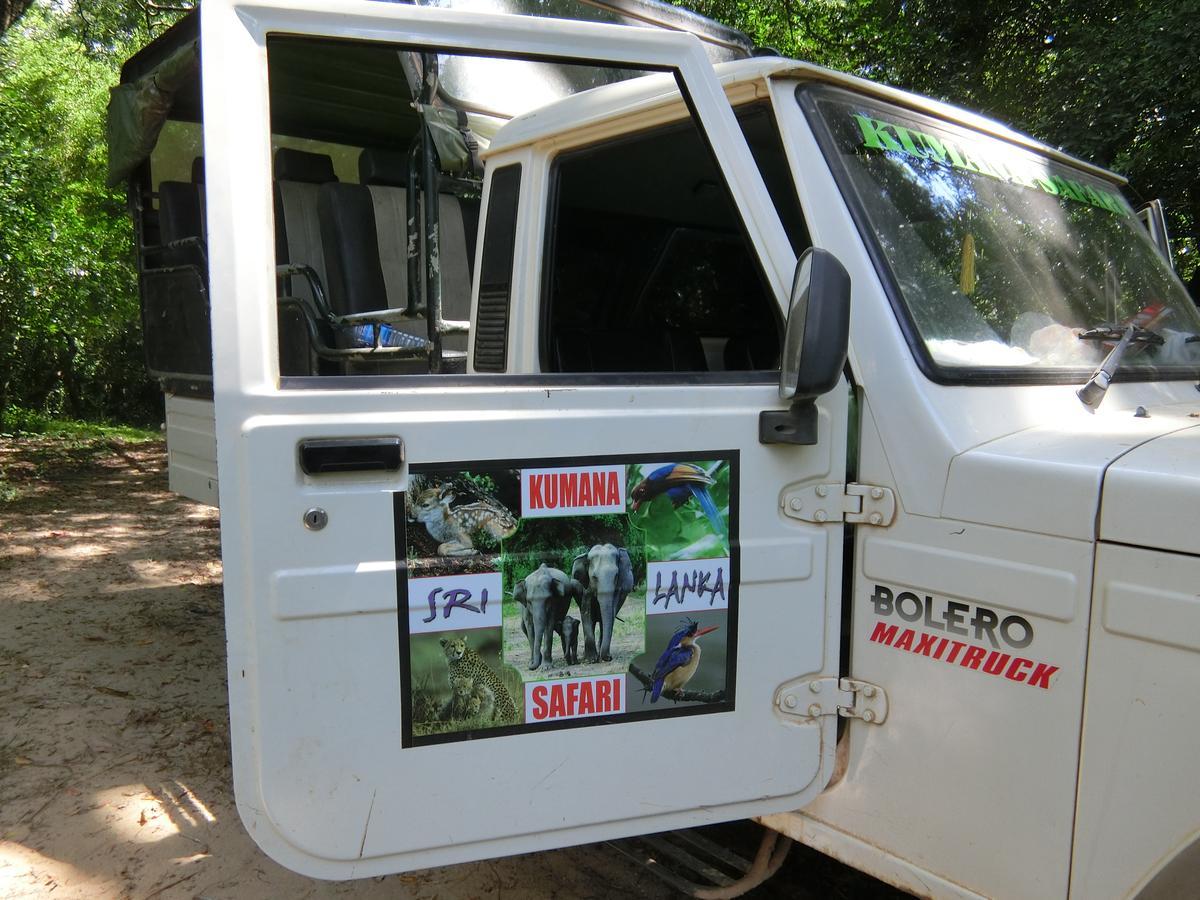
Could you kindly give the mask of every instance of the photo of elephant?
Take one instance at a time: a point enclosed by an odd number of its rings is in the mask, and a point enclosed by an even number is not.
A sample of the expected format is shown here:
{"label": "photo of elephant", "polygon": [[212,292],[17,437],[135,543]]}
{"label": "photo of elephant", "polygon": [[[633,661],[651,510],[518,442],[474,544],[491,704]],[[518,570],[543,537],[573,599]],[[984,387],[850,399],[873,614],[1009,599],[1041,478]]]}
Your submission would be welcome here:
{"label": "photo of elephant", "polygon": [[580,602],[580,616],[585,644],[584,656],[586,662],[611,661],[610,646],[616,619],[634,585],[634,577],[630,556],[627,549],[608,543],[594,545],[587,552],[574,557],[570,578],[583,586],[584,595]]}
{"label": "photo of elephant", "polygon": [[516,539],[507,543],[500,564],[505,586],[503,613],[504,661],[519,671],[525,682],[625,672],[631,660],[645,651],[645,562],[638,546],[624,547],[628,525],[625,517],[603,516],[524,521]]}
{"label": "photo of elephant", "polygon": [[529,643],[530,649],[529,670],[537,670],[545,660],[547,666],[553,665],[553,640],[556,633],[561,640],[563,659],[568,665],[577,662],[574,645],[575,629],[571,627],[572,637],[568,636],[564,623],[571,618],[568,614],[572,601],[582,605],[585,601],[583,584],[559,570],[543,563],[513,587],[513,598],[521,607],[521,628]]}

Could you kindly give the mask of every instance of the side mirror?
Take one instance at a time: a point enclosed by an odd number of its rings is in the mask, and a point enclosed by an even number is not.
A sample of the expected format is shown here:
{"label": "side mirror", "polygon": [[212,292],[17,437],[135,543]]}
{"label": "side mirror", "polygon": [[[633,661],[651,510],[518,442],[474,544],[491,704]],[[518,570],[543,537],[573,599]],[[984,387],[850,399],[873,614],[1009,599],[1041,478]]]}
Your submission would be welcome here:
{"label": "side mirror", "polygon": [[782,352],[779,392],[781,399],[790,402],[789,410],[765,410],[760,413],[759,438],[761,443],[815,444],[817,440],[817,415],[814,399],[836,386],[844,368],[848,350],[851,285],[847,271],[833,254],[813,247],[802,255],[796,266]]}

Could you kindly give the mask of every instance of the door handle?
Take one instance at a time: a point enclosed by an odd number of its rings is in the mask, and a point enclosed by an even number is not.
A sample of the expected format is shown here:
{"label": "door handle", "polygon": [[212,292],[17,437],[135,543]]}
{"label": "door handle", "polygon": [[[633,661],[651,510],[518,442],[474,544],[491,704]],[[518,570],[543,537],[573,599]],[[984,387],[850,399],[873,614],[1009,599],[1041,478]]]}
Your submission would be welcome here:
{"label": "door handle", "polygon": [[400,437],[305,439],[298,444],[299,464],[304,473],[311,476],[336,473],[378,471],[398,471],[404,461],[404,447]]}

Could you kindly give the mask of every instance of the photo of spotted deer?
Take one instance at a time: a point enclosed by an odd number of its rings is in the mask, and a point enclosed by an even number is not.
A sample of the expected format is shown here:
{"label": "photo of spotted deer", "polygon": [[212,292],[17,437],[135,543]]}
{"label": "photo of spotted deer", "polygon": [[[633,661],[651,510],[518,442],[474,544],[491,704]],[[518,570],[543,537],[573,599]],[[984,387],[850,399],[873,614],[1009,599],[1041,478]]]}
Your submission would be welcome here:
{"label": "photo of spotted deer", "polygon": [[454,505],[457,496],[453,485],[444,483],[423,486],[408,495],[408,511],[410,520],[423,523],[431,538],[438,542],[438,555],[451,557],[472,556],[478,554],[472,535],[485,534],[497,541],[513,536],[517,528],[517,521],[503,505],[491,499],[477,499]]}

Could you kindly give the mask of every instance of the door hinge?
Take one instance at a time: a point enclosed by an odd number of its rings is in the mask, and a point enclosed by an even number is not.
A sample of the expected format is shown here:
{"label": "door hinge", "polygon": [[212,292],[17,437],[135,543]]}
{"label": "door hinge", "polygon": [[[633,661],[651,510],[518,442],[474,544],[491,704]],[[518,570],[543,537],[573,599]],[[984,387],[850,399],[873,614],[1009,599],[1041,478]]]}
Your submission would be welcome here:
{"label": "door hinge", "polygon": [[847,678],[824,677],[788,682],[776,690],[775,705],[786,716],[807,719],[829,716],[860,719],[869,724],[882,724],[888,716],[888,698],[883,688],[863,681]]}
{"label": "door hinge", "polygon": [[784,491],[781,497],[781,508],[786,516],[803,521],[818,523],[838,523],[842,522],[883,527],[891,524],[895,516],[896,504],[894,492],[888,488],[874,485],[829,483],[808,486]]}

